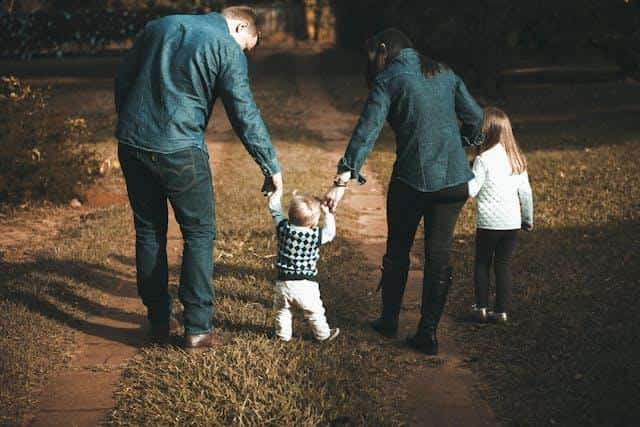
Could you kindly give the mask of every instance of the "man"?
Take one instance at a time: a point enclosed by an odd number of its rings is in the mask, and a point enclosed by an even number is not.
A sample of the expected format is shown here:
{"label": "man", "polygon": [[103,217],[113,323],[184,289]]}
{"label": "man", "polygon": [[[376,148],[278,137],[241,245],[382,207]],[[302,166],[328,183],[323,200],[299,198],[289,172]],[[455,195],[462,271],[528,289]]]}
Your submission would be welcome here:
{"label": "man", "polygon": [[204,134],[216,98],[220,96],[236,133],[265,176],[262,192],[282,192],[283,185],[278,162],[267,130],[253,99],[249,84],[245,52],[257,46],[259,37],[255,12],[249,7],[238,6],[224,9],[220,14],[170,16],[148,22],[119,67],[115,83],[115,101],[118,118],[117,130],[118,152],[134,217],[136,236],[136,260],[138,292],[148,311],[152,339],[157,342],[168,341],[172,298],[168,292],[168,274],[166,248],[167,216],[167,199],[171,204],[185,240],[179,291],[179,298],[184,306],[185,348],[215,347],[220,341],[212,326],[214,292],[211,284],[213,269],[213,242],[215,238],[215,217],[213,187]]}

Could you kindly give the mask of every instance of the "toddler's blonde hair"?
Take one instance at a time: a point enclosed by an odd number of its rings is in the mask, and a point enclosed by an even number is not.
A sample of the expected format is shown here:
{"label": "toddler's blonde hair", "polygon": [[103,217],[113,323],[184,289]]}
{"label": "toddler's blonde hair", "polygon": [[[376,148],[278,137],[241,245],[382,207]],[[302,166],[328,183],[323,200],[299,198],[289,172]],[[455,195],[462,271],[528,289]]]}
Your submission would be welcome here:
{"label": "toddler's blonde hair", "polygon": [[295,191],[294,191],[288,212],[289,220],[293,225],[309,227],[312,227],[318,224],[321,213],[321,202],[317,197],[305,195],[300,195]]}

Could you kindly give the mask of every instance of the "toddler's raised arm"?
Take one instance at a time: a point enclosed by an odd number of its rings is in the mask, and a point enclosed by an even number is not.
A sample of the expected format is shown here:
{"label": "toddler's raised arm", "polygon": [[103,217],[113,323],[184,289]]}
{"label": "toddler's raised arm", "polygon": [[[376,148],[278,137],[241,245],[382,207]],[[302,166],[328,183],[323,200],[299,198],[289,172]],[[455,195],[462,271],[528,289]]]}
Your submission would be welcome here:
{"label": "toddler's raised arm", "polygon": [[278,226],[282,221],[286,219],[283,213],[281,203],[281,194],[275,193],[269,197],[268,202],[268,207],[273,219],[275,225]]}
{"label": "toddler's raised arm", "polygon": [[331,213],[329,209],[323,205],[322,209],[324,213],[324,223],[323,227],[321,231],[321,244],[327,243],[331,241],[335,238],[336,234],[336,228],[335,217],[333,213]]}

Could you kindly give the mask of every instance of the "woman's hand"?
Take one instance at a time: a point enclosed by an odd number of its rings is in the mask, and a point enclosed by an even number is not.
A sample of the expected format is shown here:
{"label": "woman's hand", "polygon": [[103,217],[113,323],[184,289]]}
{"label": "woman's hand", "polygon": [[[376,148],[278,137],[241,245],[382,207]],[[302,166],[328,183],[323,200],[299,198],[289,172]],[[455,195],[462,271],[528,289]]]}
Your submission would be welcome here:
{"label": "woman's hand", "polygon": [[342,186],[333,186],[325,195],[324,202],[332,213],[336,211],[337,207],[344,195],[346,187]]}

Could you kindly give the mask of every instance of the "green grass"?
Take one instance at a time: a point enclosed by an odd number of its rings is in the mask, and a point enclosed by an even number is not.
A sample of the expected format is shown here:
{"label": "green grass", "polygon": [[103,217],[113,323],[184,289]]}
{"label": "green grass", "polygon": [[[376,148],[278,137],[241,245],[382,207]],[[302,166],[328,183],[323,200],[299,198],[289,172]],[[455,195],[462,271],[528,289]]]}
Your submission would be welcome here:
{"label": "green grass", "polygon": [[[511,86],[498,102],[512,117],[517,138],[527,154],[534,195],[536,230],[531,233],[521,233],[513,267],[514,283],[511,323],[503,327],[473,325],[465,320],[473,300],[473,266],[475,223],[474,202],[467,203],[458,223],[453,249],[454,284],[446,311],[455,321],[454,332],[462,350],[486,383],[477,389],[492,405],[501,419],[509,425],[607,425],[628,426],[640,423],[640,361],[640,344],[634,323],[640,317],[639,296],[640,263],[637,255],[640,248],[640,180],[635,153],[640,143],[638,139],[637,102],[640,86],[620,83]],[[357,114],[366,94],[354,63],[349,72],[348,59],[338,52],[331,55],[343,59],[343,73],[337,76],[327,72],[325,81],[338,109]],[[368,163],[382,182],[388,182],[394,157],[393,133],[386,127]]]}

